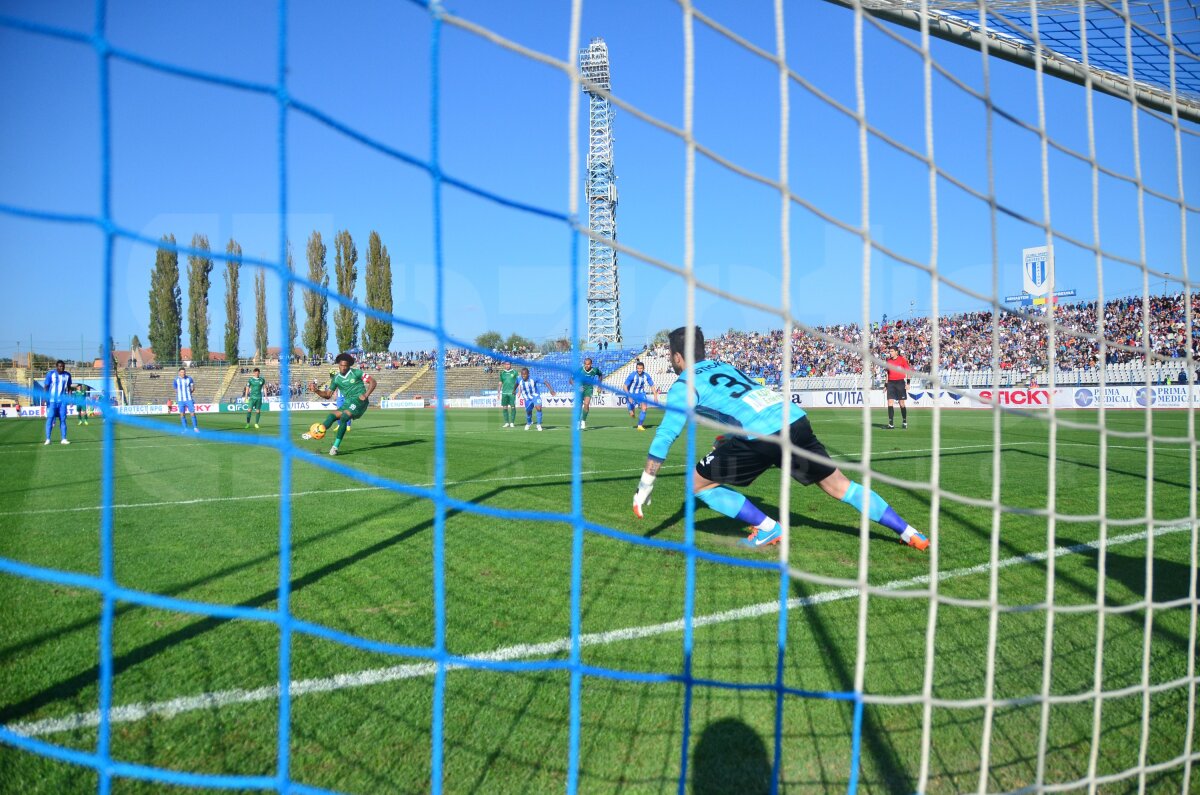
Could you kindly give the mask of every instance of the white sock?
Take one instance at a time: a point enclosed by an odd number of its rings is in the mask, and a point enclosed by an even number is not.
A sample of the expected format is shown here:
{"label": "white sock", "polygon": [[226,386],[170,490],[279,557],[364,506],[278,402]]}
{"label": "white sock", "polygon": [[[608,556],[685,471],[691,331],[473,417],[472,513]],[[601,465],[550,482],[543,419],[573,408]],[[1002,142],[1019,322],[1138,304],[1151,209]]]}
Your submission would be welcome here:
{"label": "white sock", "polygon": [[917,533],[916,529],[910,525],[901,533],[900,538],[903,543],[908,543],[913,536],[913,535]]}
{"label": "white sock", "polygon": [[776,520],[768,517],[761,524],[757,526],[757,529],[768,533],[774,530],[777,524]]}

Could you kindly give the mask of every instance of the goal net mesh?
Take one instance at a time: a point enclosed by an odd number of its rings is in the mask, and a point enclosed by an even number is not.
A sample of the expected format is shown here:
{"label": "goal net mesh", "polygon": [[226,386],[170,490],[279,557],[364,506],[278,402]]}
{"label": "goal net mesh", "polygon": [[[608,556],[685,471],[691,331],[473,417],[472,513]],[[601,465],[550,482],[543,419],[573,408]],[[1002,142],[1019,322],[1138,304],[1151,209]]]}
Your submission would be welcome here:
{"label": "goal net mesh", "polygon": [[[747,369],[745,335],[707,324],[714,305],[771,319],[752,349],[759,375],[804,406],[805,394],[862,405],[836,463],[868,488],[911,495],[932,543],[919,573],[884,580],[873,574],[879,540],[863,516],[851,577],[807,566],[805,544],[820,544],[821,528],[796,528],[785,509],[778,558],[736,561],[698,548],[689,484],[680,541],[653,543],[688,560],[685,600],[675,630],[682,636],[683,670],[621,672],[585,664],[582,648],[606,641],[581,629],[584,537],[593,533],[648,544],[584,520],[582,451],[574,428],[572,506],[542,519],[572,528],[570,636],[563,645],[476,656],[446,648],[445,517],[451,508],[504,518],[503,510],[458,504],[446,495],[445,435],[438,431],[435,483],[421,488],[340,467],[336,472],[432,502],[436,644],[425,649],[370,642],[297,620],[289,612],[290,499],[282,500],[278,599],[274,610],[206,605],[122,590],[113,576],[113,429],[105,427],[101,572],[93,578],[0,559],[5,574],[95,590],[103,595],[97,746],[90,752],[58,746],[45,725],[5,725],[0,741],[98,771],[104,792],[120,777],[191,786],[317,791],[291,774],[291,702],[301,696],[288,654],[293,635],[307,634],[382,653],[420,657],[432,683],[430,791],[444,788],[446,677],[454,669],[569,672],[568,742],[562,782],[568,793],[612,782],[588,782],[582,702],[596,680],[679,685],[687,693],[672,725],[678,763],[666,774],[685,792],[698,773],[689,710],[703,688],[766,692],[774,698],[766,789],[813,789],[949,791],[1194,791],[1197,609],[1197,437],[1190,396],[1164,425],[1159,381],[1185,373],[1184,391],[1196,388],[1195,283],[1188,266],[1200,210],[1186,195],[1197,187],[1200,15],[1194,0],[1151,2],[832,0],[830,4],[773,2],[769,40],[741,34],[736,13],[685,0],[678,4],[684,69],[681,115],[664,119],[623,96],[620,76],[609,89],[584,83],[573,56],[586,42],[583,0],[573,2],[568,36],[554,52],[535,50],[437,2],[414,2],[429,13],[432,139],[428,158],[399,150],[287,93],[288,2],[279,2],[278,82],[261,86],[183,68],[116,47],[106,38],[104,1],[89,36],[0,16],[4,27],[96,47],[99,68],[103,202],[95,218],[16,204],[0,206],[10,216],[95,225],[107,238],[102,340],[112,335],[112,245],[119,238],[160,245],[124,227],[109,203],[109,66],[117,60],[276,98],[279,111],[279,213],[287,217],[287,117],[300,115],[429,174],[433,185],[433,250],[438,271],[436,323],[428,328],[402,315],[373,315],[469,348],[446,332],[441,215],[444,189],[559,222],[572,231],[574,262],[592,234],[582,216],[584,90],[602,92],[623,118],[665,133],[682,155],[681,257],[657,256],[632,235],[601,241],[620,252],[625,285],[639,272],[665,272],[677,280],[661,307],[671,325],[705,325],[711,343]],[[254,697],[278,701],[278,755],[274,776],[224,776],[161,769],[114,760],[110,746],[114,723],[144,719],[111,703],[113,606],[118,602],[278,625],[280,683]],[[442,39],[449,28],[558,71],[567,105],[570,148],[566,207],[540,208],[443,170],[438,133]],[[765,169],[723,152],[696,124],[697,40],[716,38],[762,66],[775,101],[774,166]],[[777,301],[748,297],[751,279],[708,280],[697,259],[697,200],[713,172],[769,190],[778,237],[774,261],[756,265],[778,284]],[[721,620],[779,615],[768,649],[777,659],[775,680],[751,684],[698,678],[690,668],[696,633]],[[847,654],[844,688],[811,692],[790,679],[798,651],[789,640],[810,607],[837,601],[857,603],[853,626],[836,627],[809,656]],[[930,447],[903,451],[880,441],[883,406],[872,404],[887,347],[901,342],[912,352],[912,411],[931,432]],[[748,566],[778,577],[778,602],[733,617],[699,610],[697,563]],[[794,704],[807,700],[847,703],[845,769],[827,781],[797,758]],[[1084,294],[1055,311],[1054,297],[1015,312],[1004,293],[1020,247],[1054,250],[1060,287],[1069,274]],[[840,100],[796,64],[814,18],[850,42],[852,75]],[[927,227],[922,255],[890,245],[875,223],[879,196],[913,206],[912,223]],[[946,260],[941,233],[967,223],[984,253],[971,275]],[[852,316],[813,320],[810,285],[862,295]],[[864,63],[879,56],[904,62],[914,81],[870,93]],[[803,175],[820,160],[845,155],[837,199],[811,189]],[[842,240],[837,268],[811,283],[809,250],[821,235]],[[283,238],[276,258],[244,261],[280,276],[282,306],[289,286],[323,290],[287,270]],[[1023,88],[994,93],[997,58],[1029,67]],[[951,439],[956,401],[975,405],[976,443]],[[947,92],[976,107],[975,123],[956,126],[935,101]],[[291,494],[292,447],[286,410],[280,440],[282,495]],[[978,145],[949,164],[939,157],[946,139],[974,136]],[[972,675],[942,672],[948,646],[976,660]],[[1130,192],[1132,212],[1116,217],[1105,207],[1110,183]],[[880,283],[913,308],[881,321]],[[1132,251],[1106,248],[1113,222],[1132,230]],[[1082,222],[1063,227],[1052,213],[1063,201],[1085,209]],[[967,322],[980,342],[968,369],[958,359]],[[1016,171],[1027,200],[1012,204],[998,183]],[[841,130],[798,140],[797,131],[833,116]],[[951,294],[977,302],[968,320],[945,312]],[[915,141],[888,128],[896,113],[919,121]],[[585,280],[576,272],[569,281],[574,318],[582,314]],[[694,454],[711,424],[690,420],[686,448]],[[1067,97],[1077,111],[1070,134],[1052,104]],[[915,461],[910,478],[880,462],[899,455]],[[798,496],[783,476],[777,503],[791,506]],[[1132,449],[1135,472],[1117,472],[1113,461]],[[892,666],[894,648],[915,646],[920,653]],[[946,213],[949,193],[972,210]],[[959,485],[970,468],[983,491]],[[1016,153],[1008,140],[1018,135],[1033,143]],[[1114,597],[1114,580],[1134,594]],[[905,672],[880,683],[879,670]]]}

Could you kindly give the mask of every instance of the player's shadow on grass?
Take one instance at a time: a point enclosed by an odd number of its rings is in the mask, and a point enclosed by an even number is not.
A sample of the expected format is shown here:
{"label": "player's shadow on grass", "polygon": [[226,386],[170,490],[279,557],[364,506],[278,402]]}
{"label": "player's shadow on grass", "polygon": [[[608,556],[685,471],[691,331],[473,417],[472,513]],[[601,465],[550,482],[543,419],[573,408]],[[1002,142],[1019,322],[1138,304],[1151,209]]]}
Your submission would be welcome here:
{"label": "player's shadow on grass", "polygon": [[692,794],[697,795],[724,795],[728,793],[740,793],[744,795],[759,795],[771,792],[772,766],[764,740],[749,726],[737,718],[722,718],[705,727],[693,752],[691,763]]}
{"label": "player's shadow on grass", "polygon": [[[1115,581],[1124,586],[1132,594],[1126,599],[1113,599],[1110,591],[1106,602],[1111,606],[1119,606],[1144,599],[1146,592],[1146,559],[1144,555],[1128,555],[1115,553],[1110,549],[1106,556],[1106,577],[1110,582]],[[1188,564],[1156,558],[1153,563],[1153,601],[1161,603],[1185,599],[1189,596],[1191,568]],[[1154,626],[1154,637],[1167,639],[1185,653],[1189,652],[1191,645],[1187,636],[1159,623]],[[1132,623],[1134,629],[1139,631],[1144,628],[1145,613],[1141,610],[1118,614]],[[1089,566],[1098,572],[1099,551],[1087,553],[1086,558]],[[1073,580],[1072,584],[1082,593],[1094,597],[1096,590]],[[1079,543],[1060,538],[1061,544],[1069,546]],[[1063,579],[1063,571],[1056,568],[1056,578]],[[1173,609],[1185,611],[1189,608],[1186,604]]]}
{"label": "player's shadow on grass", "polygon": [[[100,676],[100,666],[96,665],[52,685],[20,701],[0,708],[0,725],[5,725],[22,719],[44,706],[61,701],[74,702],[88,687],[94,687]],[[220,627],[231,618],[207,617],[113,657],[113,672],[114,678],[163,652]],[[431,518],[389,537],[291,580],[291,591],[293,595],[309,585],[431,529],[434,522]],[[266,608],[279,596],[277,588],[272,586],[259,594],[236,603],[237,607]],[[365,517],[357,517],[341,529],[357,526],[363,522],[393,514],[396,506],[390,505]],[[138,609],[138,606],[120,606],[118,615],[126,609]],[[86,625],[94,626],[96,621],[91,621]],[[450,510],[447,516],[458,513]]]}
{"label": "player's shadow on grass", "polygon": [[[902,762],[902,754],[895,744],[892,731],[880,723],[875,707],[866,706],[863,711],[860,737],[863,756],[870,759],[870,769],[878,772],[879,780],[869,782],[879,787],[880,791],[907,794],[916,791],[916,784]],[[831,630],[829,623],[819,611],[809,611],[804,617],[820,652],[817,656],[840,692],[854,693],[855,660],[847,656],[843,645],[845,634],[841,628]],[[808,583],[793,579],[792,590],[796,598],[809,598],[818,593]],[[792,649],[793,666],[800,664],[795,657],[798,652]],[[804,654],[804,664],[809,664],[812,655]],[[860,769],[868,767],[865,760],[860,763]],[[845,744],[850,745],[851,737],[847,734]],[[915,659],[913,665],[920,664]]]}
{"label": "player's shadow on grass", "polygon": [[428,444],[427,440],[421,439],[404,439],[372,445],[350,447],[344,450],[339,449],[339,456],[352,455],[369,451],[403,447],[416,444]]}
{"label": "player's shadow on grass", "polygon": [[[1059,448],[1056,458],[1056,463],[1067,463],[1100,471],[1098,463],[1068,457],[1063,450]],[[1106,472],[1119,474],[1142,480],[1147,479],[1145,470],[1138,470],[1124,469],[1114,466],[1110,460]],[[1158,484],[1180,488],[1185,490],[1190,489],[1191,485],[1185,482],[1168,479],[1157,474],[1164,467],[1156,467],[1156,473],[1153,481]],[[1041,459],[1050,462],[1049,454],[1023,448],[1023,449],[1010,449],[1004,451]]]}
{"label": "player's shadow on grass", "polygon": [[[735,538],[744,538],[750,533],[746,525],[712,511],[698,501],[696,508],[697,516],[694,526],[696,531],[720,537]],[[850,512],[846,523],[836,523],[821,521],[805,515],[794,513],[790,515],[792,533],[818,530],[837,532],[857,539],[860,534],[857,514]],[[662,520],[658,525],[644,533],[643,537],[652,538],[684,521],[685,510],[682,504],[674,514]],[[897,535],[878,530],[875,525],[870,525],[869,532],[870,540],[895,542]],[[777,507],[760,501],[759,505],[768,515],[779,516]],[[709,515],[699,519],[701,510]]]}

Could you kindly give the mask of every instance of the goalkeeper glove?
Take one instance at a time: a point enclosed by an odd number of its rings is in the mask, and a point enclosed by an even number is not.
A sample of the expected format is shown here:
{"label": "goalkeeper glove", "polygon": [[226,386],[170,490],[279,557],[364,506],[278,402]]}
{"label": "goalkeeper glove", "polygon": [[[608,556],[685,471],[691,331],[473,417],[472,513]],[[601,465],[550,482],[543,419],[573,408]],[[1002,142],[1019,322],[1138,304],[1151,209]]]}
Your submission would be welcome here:
{"label": "goalkeeper glove", "polygon": [[651,493],[653,489],[656,476],[644,472],[641,476],[638,486],[633,499],[633,512],[639,518],[644,518],[642,510],[643,506],[651,503]]}

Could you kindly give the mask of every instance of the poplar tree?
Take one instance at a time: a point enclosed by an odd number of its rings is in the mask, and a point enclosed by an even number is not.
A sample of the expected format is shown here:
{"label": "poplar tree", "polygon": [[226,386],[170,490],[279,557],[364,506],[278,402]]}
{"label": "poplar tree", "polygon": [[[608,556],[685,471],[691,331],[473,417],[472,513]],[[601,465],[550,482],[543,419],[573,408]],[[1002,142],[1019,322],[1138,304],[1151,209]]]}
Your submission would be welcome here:
{"label": "poplar tree", "polygon": [[[311,357],[324,357],[328,344],[328,324],[327,320],[328,300],[327,294],[309,289],[305,289],[304,301],[307,316],[303,340],[303,344]],[[329,279],[326,261],[327,248],[324,244],[319,231],[314,231],[310,237],[307,244],[308,280],[324,288],[329,288]]]}
{"label": "poplar tree", "polygon": [[266,360],[268,345],[268,324],[266,304],[266,282],[265,271],[260,269],[255,274],[255,294],[256,316],[255,343],[257,359],[261,361]]}
{"label": "poplar tree", "polygon": [[[357,276],[357,265],[358,253],[352,238],[348,230],[343,230],[335,235],[335,274],[338,294],[348,299],[353,300]],[[350,307],[339,304],[334,313],[335,336],[339,352],[351,350],[357,346],[358,330],[358,319],[356,311]]]}
{"label": "poplar tree", "polygon": [[[378,234],[372,230],[369,239],[365,279],[366,283],[366,302],[368,307],[391,315],[392,309],[392,281],[390,257]],[[393,336],[393,325],[388,321],[369,316],[365,319],[363,334],[363,349],[368,352],[387,352]]]}
{"label": "poplar tree", "polygon": [[239,346],[241,323],[239,297],[239,285],[242,248],[235,240],[230,239],[226,248],[226,254],[231,258],[226,261],[225,274],[225,301],[226,319],[224,341],[224,349],[227,364],[236,364],[239,357]]}
{"label": "poplar tree", "polygon": [[[287,335],[281,350],[281,358],[286,355],[290,360],[296,347],[297,331],[296,314],[294,300],[294,282],[289,279],[287,286],[287,314],[288,320]],[[295,273],[294,262],[291,244],[289,240],[286,246],[286,265],[289,276]]]}
{"label": "poplar tree", "polygon": [[[155,266],[152,272],[149,296],[149,341],[158,362],[178,361],[182,326],[182,306],[179,279],[178,254],[174,249],[161,247],[157,249]],[[176,241],[172,233],[162,237],[164,243],[174,246]]]}
{"label": "poplar tree", "polygon": [[[208,336],[209,323],[208,308],[208,301],[213,265],[212,258],[206,254],[188,254],[188,279],[189,293],[188,324],[192,358],[194,364],[207,364],[209,359]],[[191,248],[206,252],[210,251],[209,241],[205,235],[195,234],[191,242]]]}

